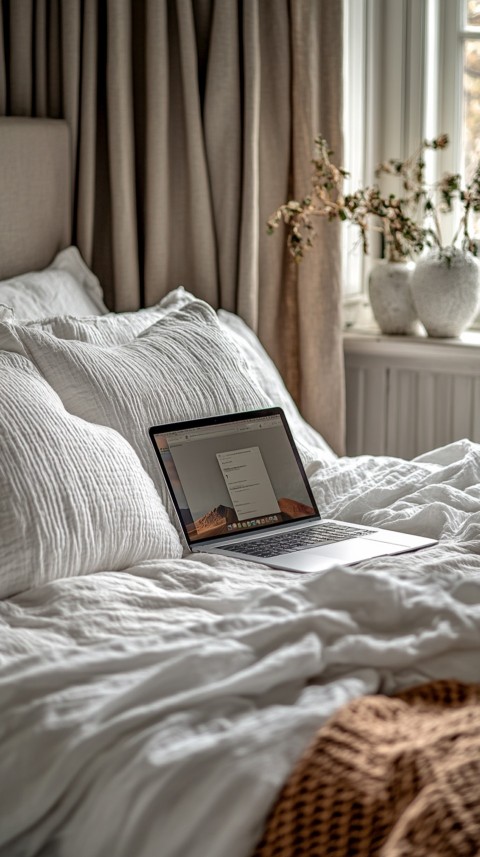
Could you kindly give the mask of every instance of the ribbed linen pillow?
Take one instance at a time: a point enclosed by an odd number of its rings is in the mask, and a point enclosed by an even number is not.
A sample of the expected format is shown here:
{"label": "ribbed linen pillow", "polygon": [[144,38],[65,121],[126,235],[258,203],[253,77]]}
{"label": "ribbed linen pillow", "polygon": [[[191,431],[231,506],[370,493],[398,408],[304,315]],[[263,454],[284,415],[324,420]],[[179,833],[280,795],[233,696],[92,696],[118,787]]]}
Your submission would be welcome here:
{"label": "ribbed linen pillow", "polygon": [[215,313],[205,302],[194,300],[181,310],[171,312],[130,342],[119,346],[100,346],[82,342],[61,340],[44,331],[34,327],[0,324],[0,348],[21,353],[31,359],[62,400],[68,411],[91,422],[115,428],[134,448],[165,502],[169,502],[160,468],[148,436],[148,427],[155,424],[268,407],[272,404],[250,377],[249,371],[240,354],[221,329]]}
{"label": "ribbed linen pillow", "polygon": [[118,433],[102,426],[94,425],[68,413],[57,395],[30,361],[18,354],[2,352],[0,359],[0,597],[4,598],[37,585],[56,579],[107,570],[118,570],[148,559],[181,556],[181,544],[150,478],[143,469],[134,450]]}
{"label": "ribbed linen pillow", "polygon": [[[329,462],[334,461],[337,457],[321,435],[303,419],[278,370],[254,332],[239,316],[221,309],[217,313],[220,325],[230,341],[238,348],[248,367],[250,375],[274,404],[283,408],[296,442],[315,449],[317,457]],[[120,313],[111,313],[101,316],[83,319],[68,317],[52,318],[41,322],[42,328],[63,339],[83,341],[103,345],[113,345],[124,344],[170,312],[179,310],[198,300],[181,286],[167,294],[156,306],[134,312]]]}
{"label": "ribbed linen pillow", "polygon": [[320,453],[321,459],[331,463],[336,460],[337,456],[321,435],[303,419],[292,397],[288,391],[278,370],[254,332],[238,315],[219,309],[218,316],[221,326],[241,352],[248,366],[252,376],[265,393],[275,405],[283,408],[293,435],[297,442],[316,450],[318,459]]}
{"label": "ribbed linen pillow", "polygon": [[[69,315],[55,316],[28,322],[31,326],[38,327],[60,339],[81,341],[99,345],[120,345],[130,341],[160,319],[165,317],[168,313],[182,308],[197,299],[181,286],[171,292],[162,300],[153,306],[135,311],[119,313],[107,313],[101,316],[81,317]],[[0,313],[0,320],[15,321],[7,316],[3,320]]]}
{"label": "ribbed linen pillow", "polygon": [[72,246],[58,253],[51,265],[41,271],[29,272],[0,282],[0,304],[10,307],[18,320],[34,320],[49,316],[67,314],[85,316],[99,315],[108,312],[103,300],[103,293],[97,278],[87,266],[76,247]]}
{"label": "ribbed linen pillow", "polygon": [[74,316],[58,316],[30,322],[30,326],[36,326],[60,339],[73,340],[104,346],[126,344],[168,313],[158,304],[152,307],[131,312],[119,313],[108,313],[104,315],[81,318]]}

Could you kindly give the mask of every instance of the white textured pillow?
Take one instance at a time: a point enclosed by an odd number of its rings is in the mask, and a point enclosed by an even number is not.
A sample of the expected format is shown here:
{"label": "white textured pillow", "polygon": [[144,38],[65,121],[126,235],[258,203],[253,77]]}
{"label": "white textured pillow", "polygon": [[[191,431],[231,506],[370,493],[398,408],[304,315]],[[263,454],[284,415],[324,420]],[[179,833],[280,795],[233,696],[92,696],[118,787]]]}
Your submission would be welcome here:
{"label": "white textured pillow", "polygon": [[276,406],[282,407],[285,413],[294,437],[297,442],[321,452],[321,457],[327,461],[335,461],[337,456],[319,433],[303,419],[281,376],[274,363],[265,350],[256,335],[239,316],[223,310],[218,310],[218,316],[222,327],[230,336],[242,354],[251,372],[252,376],[264,392]]}
{"label": "white textured pillow", "polygon": [[151,307],[130,312],[118,313],[110,313],[100,316],[78,318],[70,315],[52,317],[29,323],[51,333],[58,338],[68,340],[75,340],[104,346],[125,344],[130,341],[168,313],[196,299],[180,287],[176,291],[189,297],[177,306],[164,300]]}
{"label": "white textured pillow", "polygon": [[82,316],[98,315],[108,312],[103,302],[102,290],[96,276],[88,269],[77,248],[72,246],[58,253],[51,265],[42,271],[31,272],[0,282],[0,303],[13,309],[18,320],[34,320],[49,316],[67,314]]}
{"label": "white textured pillow", "polygon": [[30,324],[39,326],[59,339],[80,341],[104,346],[125,344],[165,315],[165,313],[153,307],[135,312],[117,313],[111,313],[101,316],[82,318],[71,316],[58,316]]}
{"label": "white textured pillow", "polygon": [[20,355],[0,353],[0,463],[0,597],[5,597],[51,580],[105,570],[122,569],[138,562],[156,557],[176,557],[181,555],[181,544],[149,476],[145,473],[134,451],[125,440],[109,428],[93,425],[68,413],[57,395],[49,386],[32,363]]}
{"label": "white textured pillow", "polygon": [[58,394],[69,411],[90,421],[114,428],[130,442],[166,502],[167,494],[156,457],[148,437],[148,426],[161,423],[266,407],[272,404],[249,376],[249,372],[239,353],[222,331],[215,313],[206,303],[194,300],[183,310],[171,312],[141,335],[124,345],[111,347],[58,339],[35,327],[0,324],[0,348],[22,353],[31,359]]}
{"label": "white textured pillow", "polygon": [[[321,435],[303,419],[286,387],[278,370],[255,334],[239,316],[220,309],[217,313],[220,325],[243,356],[253,379],[274,404],[283,408],[295,439],[299,444],[315,450],[316,458],[320,457],[326,461],[334,461],[337,457]],[[109,313],[103,316],[79,319],[68,317],[52,318],[41,322],[42,328],[63,339],[83,341],[103,345],[116,345],[126,343],[170,312],[179,310],[198,300],[181,286],[167,294],[156,306],[134,312],[120,313]]]}

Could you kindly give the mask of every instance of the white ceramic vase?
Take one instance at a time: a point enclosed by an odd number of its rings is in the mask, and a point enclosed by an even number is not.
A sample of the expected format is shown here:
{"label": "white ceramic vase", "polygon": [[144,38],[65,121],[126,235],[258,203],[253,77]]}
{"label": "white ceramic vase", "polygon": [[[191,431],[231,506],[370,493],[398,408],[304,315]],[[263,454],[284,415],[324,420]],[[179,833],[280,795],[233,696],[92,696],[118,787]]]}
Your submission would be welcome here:
{"label": "white ceramic vase", "polygon": [[379,260],[371,270],[369,278],[369,294],[373,315],[383,333],[388,334],[413,334],[419,332],[418,317],[412,298],[410,284],[415,265],[411,262],[390,262],[386,260]]}
{"label": "white ceramic vase", "polygon": [[477,260],[470,252],[449,247],[448,256],[436,249],[430,252],[417,262],[411,283],[412,295],[418,315],[428,334],[433,337],[458,337],[468,326],[475,316],[478,308],[480,292],[479,266]]}

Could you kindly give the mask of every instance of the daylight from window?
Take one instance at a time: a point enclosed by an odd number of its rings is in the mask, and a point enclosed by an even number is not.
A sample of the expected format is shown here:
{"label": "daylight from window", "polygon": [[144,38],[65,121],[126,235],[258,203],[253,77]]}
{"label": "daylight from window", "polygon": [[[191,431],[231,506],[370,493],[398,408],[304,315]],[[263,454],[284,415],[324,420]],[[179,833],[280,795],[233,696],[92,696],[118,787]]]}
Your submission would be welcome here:
{"label": "daylight from window", "polygon": [[[442,133],[448,134],[450,143],[444,152],[426,154],[426,173],[432,183],[446,172],[459,173],[463,187],[471,181],[480,159],[480,0],[420,0],[411,4],[385,0],[380,5],[371,0],[344,0],[345,23],[344,81],[344,164],[352,175],[346,190],[373,182],[375,166],[381,161],[392,156],[401,158],[414,151],[422,139],[432,139]],[[343,247],[345,305],[363,300],[371,257],[364,258],[358,248],[358,236],[346,226]],[[446,215],[441,228],[444,239],[453,238],[455,217]],[[476,215],[472,231],[480,240],[480,215]]]}
{"label": "daylight from window", "polygon": [[480,157],[480,4],[479,0],[466,0],[466,31],[468,37],[464,38],[463,51],[463,161],[464,173],[467,181],[471,180],[474,171]]}

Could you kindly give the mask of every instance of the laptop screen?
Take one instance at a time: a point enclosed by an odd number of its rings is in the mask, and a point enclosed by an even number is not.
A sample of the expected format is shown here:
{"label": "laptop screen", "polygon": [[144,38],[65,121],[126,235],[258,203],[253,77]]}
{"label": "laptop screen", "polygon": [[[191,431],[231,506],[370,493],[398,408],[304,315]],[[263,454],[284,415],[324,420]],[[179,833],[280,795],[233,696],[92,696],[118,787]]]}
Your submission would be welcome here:
{"label": "laptop screen", "polygon": [[187,538],[191,542],[241,534],[291,521],[318,517],[318,510],[301,463],[280,409],[275,408],[241,415],[228,416],[152,428],[150,433],[168,485]]}

